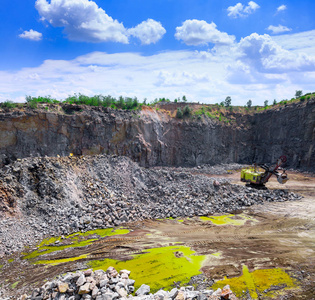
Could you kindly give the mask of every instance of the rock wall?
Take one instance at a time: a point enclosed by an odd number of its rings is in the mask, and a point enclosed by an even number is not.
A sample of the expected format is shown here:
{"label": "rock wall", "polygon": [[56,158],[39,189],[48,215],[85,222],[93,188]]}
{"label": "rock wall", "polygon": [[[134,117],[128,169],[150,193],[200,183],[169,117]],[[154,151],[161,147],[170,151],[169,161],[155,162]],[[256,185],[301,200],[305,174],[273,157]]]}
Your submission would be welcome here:
{"label": "rock wall", "polygon": [[315,171],[315,98],[305,103],[293,104],[251,115],[232,114],[233,124],[215,121],[210,118],[180,120],[170,117],[170,113],[162,110],[158,111],[148,108],[138,112],[120,111],[97,107],[82,107],[67,105],[58,111],[34,110],[21,110],[10,112],[0,112],[0,162],[4,164],[14,159],[32,156],[66,156],[70,153],[76,155],[111,154],[124,155],[131,158],[142,166],[155,166],[159,165],[178,166],[193,166],[201,164],[236,163],[273,162],[282,154],[288,155],[288,166]]}

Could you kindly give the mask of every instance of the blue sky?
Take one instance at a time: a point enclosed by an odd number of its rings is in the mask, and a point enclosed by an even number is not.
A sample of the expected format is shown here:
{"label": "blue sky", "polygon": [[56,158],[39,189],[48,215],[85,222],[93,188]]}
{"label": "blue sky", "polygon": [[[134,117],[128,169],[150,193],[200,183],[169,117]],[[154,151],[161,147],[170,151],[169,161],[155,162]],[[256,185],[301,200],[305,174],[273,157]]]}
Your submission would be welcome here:
{"label": "blue sky", "polygon": [[22,102],[26,95],[39,96],[49,95],[62,99],[74,93],[134,96],[151,99],[162,97],[173,99],[185,94],[189,100],[210,103],[220,102],[231,95],[233,105],[244,105],[250,98],[256,105],[262,105],[265,100],[292,98],[298,88],[306,92],[315,92],[315,0],[294,0],[280,1],[276,0],[254,1],[214,0],[39,0],[10,1],[2,2],[0,34],[2,42],[0,68],[0,101],[10,100]]}

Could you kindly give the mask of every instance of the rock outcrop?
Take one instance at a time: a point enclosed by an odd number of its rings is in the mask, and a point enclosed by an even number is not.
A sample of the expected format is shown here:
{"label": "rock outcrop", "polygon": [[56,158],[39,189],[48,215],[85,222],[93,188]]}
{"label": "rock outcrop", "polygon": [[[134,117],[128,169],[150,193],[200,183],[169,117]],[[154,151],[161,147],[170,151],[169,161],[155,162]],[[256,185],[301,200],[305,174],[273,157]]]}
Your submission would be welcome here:
{"label": "rock outcrop", "polygon": [[5,164],[18,158],[33,156],[68,156],[70,152],[76,155],[113,154],[128,156],[142,166],[194,166],[204,164],[235,163],[270,163],[275,161],[280,155],[288,155],[288,167],[315,171],[315,98],[308,101],[288,105],[275,109],[271,109],[251,115],[245,115],[235,112],[230,113],[234,122],[228,123],[205,117],[200,119],[185,118],[181,120],[169,116],[168,110],[147,108],[140,111],[122,111],[99,107],[89,107],[72,105],[56,106],[54,110],[37,109],[39,110],[23,109],[8,112],[0,112],[0,163]]}

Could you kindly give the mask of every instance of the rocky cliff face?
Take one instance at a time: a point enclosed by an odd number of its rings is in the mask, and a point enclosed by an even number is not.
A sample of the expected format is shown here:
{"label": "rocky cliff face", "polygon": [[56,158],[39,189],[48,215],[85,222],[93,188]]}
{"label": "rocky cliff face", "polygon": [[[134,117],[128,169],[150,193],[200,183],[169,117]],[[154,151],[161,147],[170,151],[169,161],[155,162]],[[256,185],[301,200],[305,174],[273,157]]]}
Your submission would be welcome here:
{"label": "rocky cliff face", "polygon": [[4,164],[13,159],[34,156],[66,156],[70,153],[77,155],[90,155],[102,153],[124,155],[129,157],[143,166],[167,165],[172,166],[193,166],[201,164],[236,163],[273,162],[282,154],[287,155],[289,166],[315,171],[315,99],[304,103],[294,104],[252,115],[233,114],[234,123],[230,124],[223,122],[215,121],[210,118],[179,120],[171,117],[167,111],[161,110],[157,111],[150,108],[137,112],[118,111],[102,108],[65,106],[58,111],[34,110],[22,110],[0,113],[0,161]]}

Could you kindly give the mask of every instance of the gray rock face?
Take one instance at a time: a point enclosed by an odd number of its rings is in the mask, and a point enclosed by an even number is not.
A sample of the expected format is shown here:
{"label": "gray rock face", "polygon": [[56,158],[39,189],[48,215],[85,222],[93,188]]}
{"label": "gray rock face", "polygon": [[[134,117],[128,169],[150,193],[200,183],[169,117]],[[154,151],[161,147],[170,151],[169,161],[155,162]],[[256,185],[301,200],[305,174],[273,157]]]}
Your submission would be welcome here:
{"label": "gray rock face", "polygon": [[288,166],[315,171],[315,137],[314,128],[315,98],[303,103],[294,104],[257,113],[253,115],[242,115],[236,112],[227,112],[225,117],[232,122],[215,121],[210,118],[180,120],[172,118],[166,113],[159,111],[146,110],[134,112],[112,110],[99,107],[88,107],[72,105],[58,106],[59,112],[48,112],[44,110],[34,110],[11,112],[0,112],[0,165],[10,160],[32,156],[66,156],[70,153],[77,155],[102,154],[107,153],[127,156],[142,166],[194,166],[202,164],[236,163],[267,163],[274,162],[279,156],[284,154],[289,157]]}

